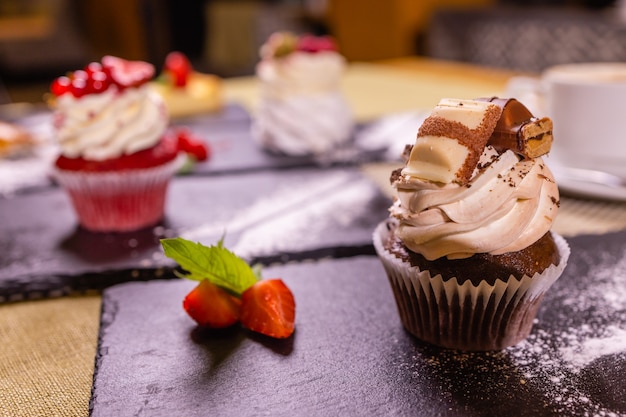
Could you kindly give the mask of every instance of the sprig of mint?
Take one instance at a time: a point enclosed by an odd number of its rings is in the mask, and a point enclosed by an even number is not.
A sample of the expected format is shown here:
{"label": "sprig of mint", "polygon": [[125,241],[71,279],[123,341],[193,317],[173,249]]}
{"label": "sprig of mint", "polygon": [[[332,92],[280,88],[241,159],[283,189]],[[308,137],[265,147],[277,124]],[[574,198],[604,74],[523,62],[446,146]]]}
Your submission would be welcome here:
{"label": "sprig of mint", "polygon": [[178,263],[186,272],[182,277],[193,280],[200,281],[207,279],[214,284],[223,288],[237,295],[241,295],[248,288],[261,279],[260,268],[252,268],[247,262],[230,251],[223,246],[223,238],[215,245],[207,246],[178,237],[162,239],[160,241],[166,256]]}

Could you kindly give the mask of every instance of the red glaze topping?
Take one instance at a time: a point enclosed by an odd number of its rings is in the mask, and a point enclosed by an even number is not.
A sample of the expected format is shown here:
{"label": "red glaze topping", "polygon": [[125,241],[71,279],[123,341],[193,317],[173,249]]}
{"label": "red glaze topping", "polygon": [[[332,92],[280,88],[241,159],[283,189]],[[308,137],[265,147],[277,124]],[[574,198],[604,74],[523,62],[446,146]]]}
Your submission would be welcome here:
{"label": "red glaze topping", "polygon": [[96,172],[119,171],[123,170],[148,168],[161,165],[174,159],[178,152],[178,146],[175,138],[165,135],[159,143],[153,147],[136,152],[132,154],[125,155],[115,158],[99,161],[85,159],[80,157],[76,158],[69,158],[62,155],[57,158],[56,165],[57,167],[64,170],[79,171]]}
{"label": "red glaze topping", "polygon": [[149,168],[162,165],[173,160],[179,152],[184,152],[194,157],[196,161],[203,161],[208,159],[210,155],[209,147],[200,139],[196,137],[187,129],[180,128],[173,131],[167,132],[159,143],[153,147],[130,154],[114,158],[101,161],[97,161],[80,158],[69,158],[61,155],[57,159],[55,164],[60,169],[74,171],[97,172],[106,172]]}

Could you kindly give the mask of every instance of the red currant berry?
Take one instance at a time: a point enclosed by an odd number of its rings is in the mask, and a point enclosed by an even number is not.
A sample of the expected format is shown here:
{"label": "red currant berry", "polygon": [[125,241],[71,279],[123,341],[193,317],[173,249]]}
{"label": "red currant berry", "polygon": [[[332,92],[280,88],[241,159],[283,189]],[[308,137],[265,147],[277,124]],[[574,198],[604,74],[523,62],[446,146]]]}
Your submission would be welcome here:
{"label": "red currant berry", "polygon": [[85,80],[89,79],[89,75],[86,71],[82,70],[77,70],[73,72],[71,76],[72,80],[78,79],[82,79]]}
{"label": "red currant berry", "polygon": [[337,45],[335,41],[332,37],[328,36],[323,36],[318,38],[318,50],[323,51],[337,51],[338,49]]}
{"label": "red currant berry", "polygon": [[71,82],[70,89],[70,91],[74,97],[79,98],[88,93],[87,90],[87,80],[84,78],[73,78]]}
{"label": "red currant berry", "polygon": [[203,140],[196,137],[193,134],[189,129],[184,128],[180,128],[175,131],[175,133],[177,140],[178,149],[190,155],[194,156],[196,160],[200,162],[208,159],[210,155],[210,151],[207,144]]}
{"label": "red currant berry", "polygon": [[174,51],[169,53],[166,58],[164,68],[169,74],[174,85],[178,87],[184,87],[187,83],[188,77],[192,70],[192,67],[187,57],[181,52]]}
{"label": "red currant berry", "polygon": [[189,153],[194,156],[197,161],[200,162],[205,161],[208,159],[209,155],[209,151],[207,146],[203,143],[196,143],[191,148]]}
{"label": "red currant berry", "polygon": [[297,49],[300,51],[311,53],[315,53],[323,51],[335,51],[338,49],[336,44],[334,40],[329,36],[322,36],[318,37],[311,35],[305,35],[300,38],[298,42]]}
{"label": "red currant berry", "polygon": [[314,53],[318,51],[317,48],[316,39],[314,36],[310,35],[304,35],[299,38],[297,46],[297,50],[305,52]]}
{"label": "red currant berry", "polygon": [[55,79],[51,84],[50,90],[57,97],[62,95],[68,92],[71,84],[71,80],[66,76],[62,76]]}
{"label": "red currant berry", "polygon": [[97,72],[101,72],[103,69],[103,67],[101,63],[97,62],[91,62],[86,66],[84,70],[89,74],[92,74]]}
{"label": "red currant berry", "polygon": [[89,93],[100,93],[104,91],[108,88],[110,84],[110,80],[107,75],[102,71],[98,71],[92,73],[90,78],[87,83],[87,89]]}

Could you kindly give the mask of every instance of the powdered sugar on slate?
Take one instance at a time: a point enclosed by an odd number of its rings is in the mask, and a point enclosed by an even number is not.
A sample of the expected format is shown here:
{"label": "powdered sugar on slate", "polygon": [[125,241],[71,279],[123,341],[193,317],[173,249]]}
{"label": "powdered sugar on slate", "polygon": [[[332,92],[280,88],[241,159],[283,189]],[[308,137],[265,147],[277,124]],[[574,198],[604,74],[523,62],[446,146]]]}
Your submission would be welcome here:
{"label": "powdered sugar on slate", "polygon": [[211,240],[222,235],[226,231],[229,236],[236,236],[236,242],[231,244],[231,250],[243,258],[248,258],[279,253],[304,251],[321,247],[346,246],[356,246],[371,242],[371,231],[386,212],[388,202],[373,184],[356,172],[334,171],[300,179],[293,179],[277,185],[270,193],[255,200],[247,207],[234,213],[228,221],[210,222],[185,231],[182,236],[188,239],[204,241],[208,244],[212,244]]}
{"label": "powdered sugar on slate", "polygon": [[[545,298],[544,303],[553,315],[544,321],[540,318],[528,339],[506,351],[525,379],[524,383],[538,384],[547,396],[546,400],[555,405],[564,414],[610,416],[626,415],[626,387],[624,381],[626,377],[626,251],[615,259],[615,254],[595,252],[596,258],[585,260],[589,267],[588,271],[580,269],[566,270],[566,275],[582,274],[584,279],[559,282]],[[589,256],[584,252],[573,256]]]}
{"label": "powdered sugar on slate", "polygon": [[626,351],[626,330],[615,326],[608,326],[605,330],[606,336],[588,338],[582,341],[582,343],[572,346],[566,346],[559,349],[560,354],[565,363],[575,372],[600,357],[607,355],[612,355],[621,353]]}

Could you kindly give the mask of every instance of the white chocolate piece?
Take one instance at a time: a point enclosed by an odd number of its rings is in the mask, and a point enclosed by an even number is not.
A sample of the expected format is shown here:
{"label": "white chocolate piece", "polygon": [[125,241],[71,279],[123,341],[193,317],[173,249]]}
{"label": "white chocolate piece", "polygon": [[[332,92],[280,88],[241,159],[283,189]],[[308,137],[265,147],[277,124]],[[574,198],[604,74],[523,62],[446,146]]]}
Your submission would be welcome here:
{"label": "white chocolate piece", "polygon": [[442,99],[419,129],[416,141],[402,174],[445,184],[454,182],[462,185],[468,183],[482,152],[496,125],[502,112],[501,108],[493,103],[474,100]]}
{"label": "white chocolate piece", "polygon": [[451,99],[445,99],[444,97],[432,111],[431,116],[438,116],[453,122],[458,122],[468,127],[468,129],[476,129],[482,122],[489,107],[493,106],[493,103],[473,100]]}
{"label": "white chocolate piece", "polygon": [[455,180],[457,172],[464,163],[469,153],[468,148],[457,141],[457,140],[439,136],[423,136],[418,139],[413,147],[409,160],[401,174],[432,181],[444,183],[449,183]]}

